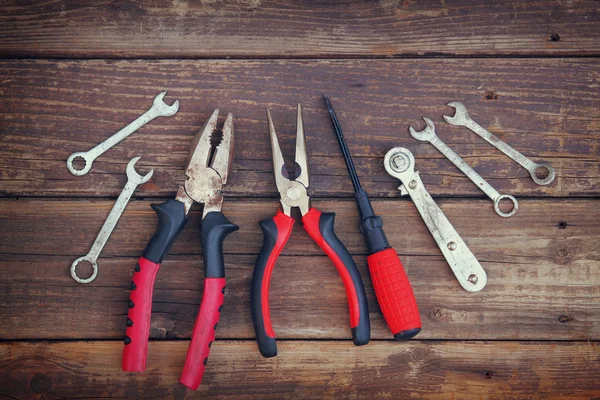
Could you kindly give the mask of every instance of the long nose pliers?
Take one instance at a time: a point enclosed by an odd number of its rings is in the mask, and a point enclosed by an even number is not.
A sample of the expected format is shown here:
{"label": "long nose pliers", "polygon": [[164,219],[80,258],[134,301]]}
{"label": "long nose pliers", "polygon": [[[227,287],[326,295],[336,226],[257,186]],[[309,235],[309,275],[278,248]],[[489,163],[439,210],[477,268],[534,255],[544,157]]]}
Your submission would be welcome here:
{"label": "long nose pliers", "polygon": [[191,147],[185,173],[187,178],[184,185],[180,187],[175,198],[164,203],[151,205],[158,216],[158,224],[156,232],[150,240],[137,263],[132,280],[122,365],[124,371],[143,371],[146,366],[153,288],[156,275],[164,257],[187,222],[190,209],[194,202],[204,204],[201,226],[202,249],[204,264],[204,291],[200,310],[195,322],[189,347],[180,382],[193,389],[197,389],[202,380],[211,345],[215,338],[215,332],[223,303],[226,280],[223,256],[223,242],[226,236],[239,228],[227,220],[221,211],[223,200],[221,189],[226,182],[232,166],[234,139],[232,114],[228,114],[222,129],[222,137],[216,148],[210,142],[217,129],[219,113],[218,108],[213,113],[204,127],[197,135]]}
{"label": "long nose pliers", "polygon": [[301,105],[298,103],[296,149],[295,161],[302,171],[294,181],[283,176],[284,161],[270,113],[267,108],[267,114],[271,143],[275,181],[279,192],[282,209],[272,218],[261,221],[260,225],[264,235],[264,241],[255,265],[252,282],[251,295],[251,308],[255,332],[260,352],[263,357],[273,357],[277,355],[275,335],[271,322],[268,304],[268,292],[271,275],[277,259],[291,235],[294,220],[291,216],[291,209],[297,206],[300,210],[304,229],[332,261],[342,278],[348,300],[353,341],[355,345],[366,345],[370,339],[370,323],[366,293],[360,274],[349,252],[334,232],[335,213],[323,213],[310,206],[310,198],[307,192],[309,180],[307,156]]}

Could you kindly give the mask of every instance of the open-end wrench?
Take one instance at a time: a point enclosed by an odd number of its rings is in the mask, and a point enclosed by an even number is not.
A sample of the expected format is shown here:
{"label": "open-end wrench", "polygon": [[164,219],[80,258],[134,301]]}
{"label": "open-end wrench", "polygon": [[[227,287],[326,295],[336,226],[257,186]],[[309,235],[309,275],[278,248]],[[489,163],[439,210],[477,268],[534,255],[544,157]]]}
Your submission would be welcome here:
{"label": "open-end wrench", "polygon": [[[481,126],[470,117],[465,106],[456,100],[447,104],[455,109],[454,117],[444,116],[444,119],[451,124],[466,127],[481,137],[527,170],[530,174],[534,182],[539,185],[548,185],[555,179],[555,170],[551,165],[545,162],[537,163],[531,160],[504,142]],[[548,174],[545,178],[538,178],[537,172],[543,173],[544,170],[547,170]]]}
{"label": "open-end wrench", "polygon": [[[116,225],[128,202],[138,185],[145,183],[153,176],[153,169],[144,176],[139,175],[135,170],[134,166],[141,157],[135,157],[127,164],[126,172],[128,180],[96,238],[88,254],[75,260],[70,267],[70,273],[74,280],[80,283],[88,283],[92,281],[96,278],[98,271],[97,259],[99,255]],[[84,260],[90,263],[93,269],[92,275],[88,278],[82,279],[77,275],[76,268],[79,263]]]}
{"label": "open-end wrench", "polygon": [[415,161],[412,153],[407,148],[397,147],[389,150],[384,159],[385,170],[391,175],[404,183],[399,187],[401,194],[410,196],[460,284],[466,291],[473,292],[481,291],[487,282],[487,276],[483,268],[425,188],[418,172],[414,170]]}
{"label": "open-end wrench", "polygon": [[[92,149],[86,152],[76,152],[70,155],[67,161],[68,170],[74,175],[78,176],[82,176],[88,173],[95,159],[108,150],[126,138],[140,128],[154,119],[161,116],[172,116],[178,111],[179,103],[177,99],[172,105],[166,104],[163,100],[167,93],[166,91],[158,94],[155,98],[152,107],[147,111],[131,123]],[[83,169],[77,170],[73,164],[74,159],[81,157],[85,161],[85,165]]]}
{"label": "open-end wrench", "polygon": [[[430,143],[447,158],[460,170],[480,189],[494,202],[494,208],[497,214],[503,217],[510,217],[517,211],[518,207],[517,201],[513,196],[501,194],[484,179],[457,154],[451,149],[436,135],[434,123],[430,118],[422,117],[426,124],[426,129],[416,132],[412,126],[409,127],[409,131],[412,137],[420,141],[425,141]],[[512,210],[508,212],[504,212],[499,208],[499,204],[502,199],[509,199],[513,205]]]}

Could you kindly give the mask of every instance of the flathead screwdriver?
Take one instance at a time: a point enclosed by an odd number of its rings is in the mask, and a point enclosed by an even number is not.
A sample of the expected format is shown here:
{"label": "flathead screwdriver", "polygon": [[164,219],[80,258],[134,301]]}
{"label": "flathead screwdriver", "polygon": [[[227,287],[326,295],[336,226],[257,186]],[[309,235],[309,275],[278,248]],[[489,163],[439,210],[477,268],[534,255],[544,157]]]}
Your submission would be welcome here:
{"label": "flathead screwdriver", "polygon": [[400,260],[395,250],[391,247],[383,230],[383,220],[375,214],[367,194],[361,186],[355,167],[345,140],[341,126],[328,97],[324,96],[329,114],[354,188],[355,198],[360,214],[361,221],[359,227],[365,238],[370,254],[367,258],[369,269],[377,299],[386,322],[396,340],[407,340],[418,334],[421,330],[421,320],[413,290]]}

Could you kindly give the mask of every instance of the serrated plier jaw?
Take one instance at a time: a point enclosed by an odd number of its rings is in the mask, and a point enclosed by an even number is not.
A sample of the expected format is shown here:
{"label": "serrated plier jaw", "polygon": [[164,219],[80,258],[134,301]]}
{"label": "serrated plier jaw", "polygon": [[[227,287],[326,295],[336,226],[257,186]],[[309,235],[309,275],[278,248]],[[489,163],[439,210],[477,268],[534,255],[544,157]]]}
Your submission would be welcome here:
{"label": "serrated plier jaw", "polygon": [[234,150],[233,114],[228,113],[222,129],[222,137],[218,145],[214,148],[211,142],[214,134],[217,130],[217,124],[220,111],[216,108],[202,129],[197,134],[191,147],[185,172],[187,179],[184,185],[179,188],[176,199],[184,203],[187,214],[194,202],[204,204],[203,219],[210,212],[217,212],[221,210],[223,202],[221,191],[229,176],[232,166]]}

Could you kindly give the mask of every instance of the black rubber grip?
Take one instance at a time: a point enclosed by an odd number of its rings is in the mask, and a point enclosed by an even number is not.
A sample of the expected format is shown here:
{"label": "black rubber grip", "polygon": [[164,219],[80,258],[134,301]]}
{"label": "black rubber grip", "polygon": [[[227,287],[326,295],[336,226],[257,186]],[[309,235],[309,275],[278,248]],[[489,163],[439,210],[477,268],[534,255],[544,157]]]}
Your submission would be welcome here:
{"label": "black rubber grip", "polygon": [[188,219],[185,211],[184,204],[176,200],[172,199],[160,204],[152,204],[151,206],[158,215],[158,224],[154,234],[148,243],[142,254],[144,258],[155,263],[160,264],[174,242],[177,236],[184,227]]}
{"label": "black rubber grip", "polygon": [[276,357],[277,353],[277,349],[275,337],[270,337],[266,332],[265,321],[263,315],[262,292],[269,289],[263,287],[263,280],[268,261],[275,246],[278,236],[278,229],[273,219],[268,219],[259,222],[264,235],[263,245],[258,256],[253,273],[251,291],[251,311],[256,338],[261,355],[266,358]]}
{"label": "black rubber grip", "polygon": [[226,236],[231,233],[238,230],[238,226],[232,223],[220,212],[209,212],[203,220],[201,224],[202,247],[204,264],[204,274],[206,278],[225,278],[225,271],[223,255],[223,242]]}
{"label": "black rubber grip", "polygon": [[370,321],[367,297],[363,282],[358,269],[352,257],[344,245],[339,239],[334,231],[335,213],[324,212],[321,216],[319,222],[319,228],[323,238],[335,252],[342,262],[349,274],[357,297],[359,312],[359,320],[357,325],[352,328],[353,343],[358,346],[365,345],[370,342]]}

